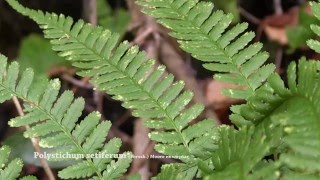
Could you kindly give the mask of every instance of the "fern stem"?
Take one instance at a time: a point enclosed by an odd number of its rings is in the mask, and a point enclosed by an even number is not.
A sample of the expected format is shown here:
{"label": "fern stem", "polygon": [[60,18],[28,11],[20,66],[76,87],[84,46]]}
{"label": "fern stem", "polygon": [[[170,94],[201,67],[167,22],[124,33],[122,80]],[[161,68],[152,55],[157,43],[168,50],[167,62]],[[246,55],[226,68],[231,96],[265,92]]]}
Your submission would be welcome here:
{"label": "fern stem", "polygon": [[97,4],[96,0],[83,0],[83,8],[84,6],[83,13],[84,19],[91,23],[91,24],[96,26],[97,24]]}
{"label": "fern stem", "polygon": [[[47,160],[44,158],[39,158],[40,160],[40,162],[46,174],[49,179],[50,180],[54,180],[56,179],[49,165]],[[39,145],[39,139],[37,138],[31,138],[31,141],[33,146],[37,153],[43,155],[43,153]],[[24,116],[23,108],[22,108],[20,103],[17,97],[13,96],[15,97],[12,98],[19,115],[22,116]],[[25,129],[30,129],[30,126],[26,124]]]}

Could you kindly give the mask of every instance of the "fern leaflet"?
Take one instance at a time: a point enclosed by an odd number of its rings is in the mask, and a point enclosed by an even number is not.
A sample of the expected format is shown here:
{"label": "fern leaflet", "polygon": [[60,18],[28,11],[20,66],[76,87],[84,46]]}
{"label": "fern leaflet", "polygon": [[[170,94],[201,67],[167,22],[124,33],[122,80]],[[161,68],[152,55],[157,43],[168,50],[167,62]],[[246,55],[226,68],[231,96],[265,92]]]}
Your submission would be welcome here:
{"label": "fern leaflet", "polygon": [[[7,180],[14,180],[18,178],[22,169],[23,165],[23,163],[21,159],[15,159],[8,163],[8,165],[7,163],[9,159],[9,156],[11,151],[10,147],[6,146],[2,146],[0,149],[0,179]],[[20,179],[21,180],[36,180],[36,178],[32,176],[27,176]],[[7,165],[6,167],[6,163]]]}
{"label": "fern leaflet", "polygon": [[[1,55],[0,58],[0,102],[8,100],[14,96],[20,98],[26,103],[25,106],[26,115],[14,118],[10,120],[9,125],[13,127],[17,127],[26,125],[30,125],[31,128],[25,131],[24,135],[29,138],[36,137],[40,137],[40,147],[58,148],[53,154],[60,154],[64,153],[75,154],[82,154],[85,158],[77,160],[77,164],[67,167],[59,172],[59,177],[64,179],[73,178],[81,178],[92,177],[95,179],[115,179],[122,175],[130,165],[131,161],[130,153],[126,153],[126,158],[120,158],[117,162],[113,162],[111,158],[107,159],[90,158],[86,155],[95,153],[114,154],[118,152],[121,144],[120,139],[114,139],[105,144],[107,134],[112,124],[108,121],[99,122],[100,118],[100,114],[96,112],[90,114],[82,120],[80,124],[76,124],[84,108],[84,100],[81,98],[74,99],[72,92],[66,91],[60,96],[58,96],[60,88],[60,82],[57,80],[36,83],[32,83],[34,74],[32,69],[27,69],[19,76],[19,64],[15,62],[11,63],[7,69],[7,59]],[[53,160],[68,160],[62,156],[60,159]],[[109,164],[113,164],[112,170]],[[109,173],[114,173],[111,177]]]}

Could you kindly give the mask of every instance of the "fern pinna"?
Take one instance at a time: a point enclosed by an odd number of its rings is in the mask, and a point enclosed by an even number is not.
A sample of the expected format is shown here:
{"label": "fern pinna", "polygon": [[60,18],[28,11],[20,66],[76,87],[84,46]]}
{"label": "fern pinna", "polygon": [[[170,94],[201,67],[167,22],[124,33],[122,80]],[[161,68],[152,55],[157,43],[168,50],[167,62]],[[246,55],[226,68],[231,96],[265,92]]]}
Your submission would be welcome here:
{"label": "fern pinna", "polygon": [[[0,179],[7,180],[14,180],[18,178],[22,169],[23,165],[22,160],[17,158],[9,162],[8,163],[11,150],[10,147],[6,146],[2,146],[0,149]],[[27,176],[25,177],[19,179],[21,180],[36,180],[36,178],[32,176]]]}
{"label": "fern pinna", "polygon": [[215,74],[215,79],[225,82],[240,85],[242,88],[237,88],[227,89],[222,92],[227,95],[234,98],[246,99],[253,95],[255,92],[275,69],[273,64],[262,66],[267,60],[269,56],[268,53],[261,51],[262,47],[262,43],[255,43],[249,46],[246,45],[255,37],[254,32],[245,32],[248,26],[248,23],[241,23],[229,29],[231,30],[226,30],[232,21],[232,14],[224,14],[221,10],[213,12],[213,4],[210,2],[199,2],[199,0],[138,0],[139,4],[144,7],[143,12],[156,18],[159,23],[172,30],[169,34],[177,39],[181,48],[197,59],[205,62],[204,67],[212,71],[216,71],[221,73]]}
{"label": "fern pinna", "polygon": [[[100,122],[100,114],[96,112],[91,113],[78,124],[77,123],[81,115],[84,108],[84,102],[83,98],[74,99],[72,91],[66,91],[59,97],[60,81],[56,79],[49,81],[40,81],[36,83],[32,83],[34,74],[32,69],[27,69],[21,74],[19,74],[19,63],[13,62],[7,68],[7,60],[4,56],[0,55],[0,90],[1,94],[0,101],[3,102],[17,96],[25,102],[25,109],[26,115],[17,117],[10,120],[9,125],[15,127],[29,125],[32,127],[24,132],[25,137],[40,137],[40,147],[57,148],[53,154],[59,153],[82,154],[86,158],[77,160],[75,165],[70,166],[64,169],[59,172],[59,177],[64,179],[73,178],[82,178],[91,177],[94,179],[116,179],[124,173],[131,163],[131,156],[128,152],[124,158],[120,158],[115,162],[110,158],[99,159],[97,158],[91,158],[87,155],[98,153],[111,154],[118,153],[121,144],[120,140],[116,138],[111,140],[105,144],[106,137],[111,125],[109,121]],[[63,157],[55,160],[59,161],[69,160]]]}
{"label": "fern pinna", "polygon": [[81,70],[78,74],[82,76],[92,76],[92,81],[98,88],[112,95],[114,99],[124,101],[123,107],[133,109],[133,115],[147,119],[145,123],[146,126],[156,130],[150,133],[149,138],[159,143],[154,147],[157,151],[166,155],[186,158],[179,159],[186,164],[181,164],[181,169],[186,169],[185,174],[192,177],[196,174],[199,159],[206,161],[208,156],[215,147],[215,142],[217,138],[217,133],[214,127],[214,121],[210,119],[204,120],[194,125],[189,126],[190,122],[200,115],[203,110],[203,105],[197,104],[187,108],[186,107],[193,98],[193,93],[189,91],[182,91],[184,87],[184,83],[180,81],[174,83],[174,78],[172,74],[165,75],[165,66],[154,66],[155,60],[146,60],[145,52],[139,52],[139,48],[135,46],[129,47],[128,42],[121,43],[116,47],[119,37],[117,34],[85,23],[81,20],[75,23],[70,17],[36,11],[23,7],[14,0],[8,0],[9,4],[24,15],[28,16],[39,24],[44,31],[45,37],[51,40],[54,50],[59,52],[59,55],[65,57]]}

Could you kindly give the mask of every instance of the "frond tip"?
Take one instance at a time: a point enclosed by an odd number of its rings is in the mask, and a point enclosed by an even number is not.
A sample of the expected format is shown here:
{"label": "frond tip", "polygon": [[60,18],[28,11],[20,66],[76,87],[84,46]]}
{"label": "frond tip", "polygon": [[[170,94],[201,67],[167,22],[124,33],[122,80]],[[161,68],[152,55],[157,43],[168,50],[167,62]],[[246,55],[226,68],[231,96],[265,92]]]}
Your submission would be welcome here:
{"label": "frond tip", "polygon": [[[3,180],[11,180],[18,179],[19,176],[23,166],[23,164],[22,160],[17,158],[9,162],[9,156],[11,151],[10,147],[6,146],[2,146],[0,149],[0,179]],[[36,178],[32,176],[29,176],[21,178],[21,180],[36,180]]]}
{"label": "frond tip", "polygon": [[[94,177],[100,179],[106,179],[105,176],[111,177],[107,174],[114,173],[113,179],[115,179],[128,168],[131,162],[131,156],[118,160],[115,164],[120,164],[119,169],[111,170],[110,163],[114,164],[113,157],[98,159],[87,155],[98,153],[105,154],[117,154],[122,142],[118,139],[114,139],[105,144],[106,137],[111,126],[111,122],[107,121],[99,122],[101,117],[100,113],[94,112],[90,114],[78,123],[80,117],[84,108],[85,103],[83,98],[74,99],[74,94],[70,91],[65,91],[59,97],[60,87],[60,81],[56,79],[49,82],[45,81],[38,83],[33,83],[33,73],[32,69],[26,69],[20,76],[19,71],[19,64],[14,62],[7,66],[7,60],[4,56],[0,55],[0,101],[2,102],[9,99],[14,96],[22,99],[25,103],[25,115],[11,119],[8,125],[15,127],[28,125],[32,127],[25,131],[24,136],[29,138],[40,137],[40,147],[56,148],[55,153],[61,154],[66,153],[83,155],[83,158],[77,160],[77,164],[69,167],[59,172],[59,176],[64,179],[75,178],[81,178]],[[63,156],[59,159],[57,158],[51,160],[61,161],[69,159]]]}

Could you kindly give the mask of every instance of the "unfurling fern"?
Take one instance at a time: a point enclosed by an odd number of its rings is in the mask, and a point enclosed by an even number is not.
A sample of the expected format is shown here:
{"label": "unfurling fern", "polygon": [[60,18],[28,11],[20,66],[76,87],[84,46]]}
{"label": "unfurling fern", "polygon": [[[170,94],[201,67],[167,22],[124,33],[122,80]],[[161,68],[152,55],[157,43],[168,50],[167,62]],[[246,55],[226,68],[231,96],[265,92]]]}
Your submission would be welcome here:
{"label": "unfurling fern", "polygon": [[156,18],[160,23],[173,31],[169,34],[176,38],[180,44],[182,49],[192,54],[195,58],[205,62],[204,67],[210,70],[220,72],[214,76],[217,80],[242,86],[241,88],[226,89],[222,92],[227,95],[234,98],[246,99],[255,94],[255,92],[271,74],[276,67],[272,64],[262,66],[268,58],[268,53],[261,51],[262,47],[262,43],[257,43],[247,46],[250,41],[254,38],[254,32],[244,32],[247,28],[248,24],[244,23],[239,24],[227,30],[233,18],[231,14],[225,14],[221,11],[212,12],[214,5],[210,2],[199,2],[199,0],[139,0],[139,4],[144,7],[143,12]]}
{"label": "unfurling fern", "polygon": [[117,48],[118,35],[100,27],[95,27],[85,23],[81,20],[75,23],[70,17],[36,11],[23,7],[14,0],[8,0],[9,4],[24,15],[28,16],[39,24],[44,31],[45,37],[51,40],[54,50],[59,52],[59,55],[65,57],[81,70],[78,74],[82,76],[94,76],[91,81],[96,85],[99,90],[103,90],[112,95],[114,99],[124,101],[123,107],[133,109],[133,115],[147,119],[145,123],[146,126],[156,130],[150,133],[150,138],[158,143],[155,148],[158,152],[168,155],[181,157],[184,156],[189,158],[182,158],[181,161],[185,163],[181,168],[186,169],[185,173],[192,177],[197,171],[197,166],[199,159],[206,160],[211,151],[216,148],[215,143],[217,139],[216,130],[214,127],[214,121],[209,119],[190,126],[189,123],[201,114],[203,110],[203,105],[197,104],[187,108],[186,107],[193,98],[193,93],[189,91],[182,91],[185,84],[181,81],[174,83],[174,78],[172,74],[165,75],[165,66],[155,66],[154,60],[146,60],[145,53],[139,51],[138,46],[129,47],[128,42],[123,42]]}
{"label": "unfurling fern", "polygon": [[[74,99],[72,92],[66,91],[59,97],[60,83],[57,79],[49,82],[32,83],[34,75],[32,69],[27,69],[21,74],[19,74],[19,67],[18,63],[14,62],[7,67],[7,60],[4,56],[0,55],[0,102],[8,100],[14,96],[22,99],[25,103],[25,109],[26,115],[11,119],[9,123],[11,127],[17,127],[27,125],[32,126],[23,134],[27,137],[41,137],[40,143],[41,147],[57,148],[53,154],[59,153],[80,154],[86,158],[76,160],[76,164],[68,167],[59,172],[59,177],[64,179],[73,178],[81,178],[92,177],[95,179],[116,179],[124,173],[129,166],[131,161],[130,153],[126,153],[125,158],[120,158],[115,162],[110,158],[92,158],[88,155],[98,153],[103,153],[107,155],[118,153],[121,143],[120,139],[111,139],[108,143],[104,143],[111,124],[109,121],[100,122],[100,114],[96,112],[91,113],[78,124],[77,123],[81,115],[84,108],[84,100],[81,98]],[[68,160],[63,158],[55,160]]]}
{"label": "unfurling fern", "polygon": [[[0,179],[3,180],[14,180],[18,178],[22,169],[23,165],[23,163],[21,159],[15,159],[8,163],[11,150],[8,146],[2,146],[0,149]],[[36,180],[36,178],[32,176],[27,176],[25,177],[19,179],[21,180]]]}

